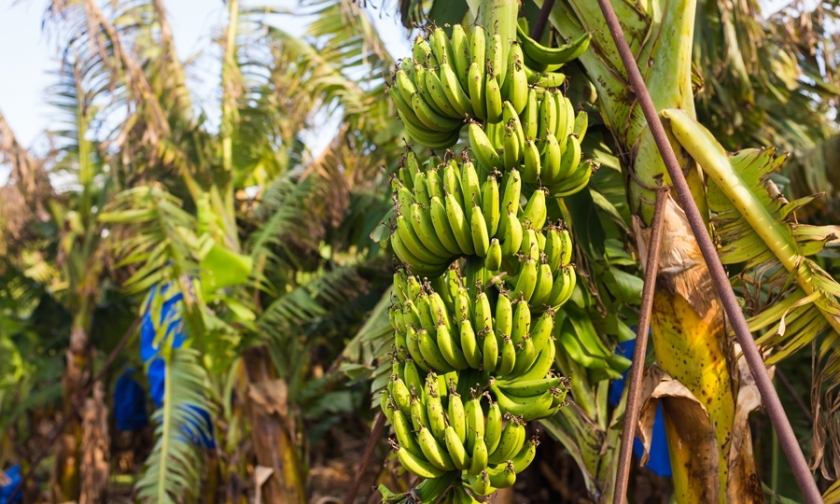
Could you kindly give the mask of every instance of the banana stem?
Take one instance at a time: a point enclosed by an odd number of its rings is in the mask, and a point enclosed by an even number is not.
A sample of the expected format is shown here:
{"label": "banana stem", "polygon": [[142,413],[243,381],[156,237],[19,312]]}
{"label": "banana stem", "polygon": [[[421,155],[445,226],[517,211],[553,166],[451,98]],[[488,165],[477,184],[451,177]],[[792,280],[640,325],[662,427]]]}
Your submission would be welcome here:
{"label": "banana stem", "polygon": [[354,501],[366,469],[369,464],[376,446],[382,434],[386,418],[383,412],[379,411],[378,415],[366,447],[356,473],[344,500],[344,504],[352,504]]}
{"label": "banana stem", "polygon": [[660,186],[656,194],[656,198],[652,229],[646,264],[639,321],[633,358],[633,362],[630,372],[629,389],[621,439],[614,497],[617,504],[621,504],[625,502],[628,484],[633,442],[635,435],[635,426],[637,422],[640,406],[641,384],[644,367],[658,268],[666,197],[669,191],[667,187]]}
{"label": "banana stem", "polygon": [[717,291],[757,385],[781,444],[806,503],[815,504],[822,502],[822,498],[768,373],[736,298],[732,287],[692,196],[690,188],[682,171],[634,58],[617,17],[609,0],[597,0],[618,50],[632,86],[669,174],[708,268]]}

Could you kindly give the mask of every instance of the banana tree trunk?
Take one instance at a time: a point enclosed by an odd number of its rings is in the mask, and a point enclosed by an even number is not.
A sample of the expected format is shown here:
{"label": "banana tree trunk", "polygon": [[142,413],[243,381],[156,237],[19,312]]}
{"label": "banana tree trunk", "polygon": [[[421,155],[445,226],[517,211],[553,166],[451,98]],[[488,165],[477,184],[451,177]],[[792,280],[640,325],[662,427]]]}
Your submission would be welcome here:
{"label": "banana tree trunk", "polygon": [[[736,404],[732,370],[736,369],[731,349],[726,339],[723,312],[698,246],[680,206],[671,198],[666,210],[658,276],[652,316],[652,341],[659,367],[688,390],[705,410],[706,419],[682,415],[681,401],[662,396],[677,502],[764,502],[749,443],[740,444],[740,453],[730,455]],[[602,114],[616,140],[624,166],[632,175],[628,177],[628,191],[639,255],[644,261],[658,177],[667,185],[670,181],[643,115],[629,86],[624,69],[596,2],[588,0],[568,0],[556,4],[549,19],[564,37],[571,37],[587,31],[593,34],[593,45],[580,59],[598,91]],[[691,57],[696,0],[654,1],[647,7],[640,2],[612,0],[657,109],[679,108],[695,116],[691,83]],[[705,186],[702,171],[683,154],[680,161],[701,213],[706,217]],[[708,427],[713,428],[715,444],[706,443]]]}
{"label": "banana tree trunk", "polygon": [[244,362],[248,383],[248,401],[252,438],[258,464],[273,471],[262,487],[265,504],[306,504],[305,483],[289,415],[286,386],[284,381],[276,379],[273,372],[273,366],[264,349],[250,349],[245,356]]}

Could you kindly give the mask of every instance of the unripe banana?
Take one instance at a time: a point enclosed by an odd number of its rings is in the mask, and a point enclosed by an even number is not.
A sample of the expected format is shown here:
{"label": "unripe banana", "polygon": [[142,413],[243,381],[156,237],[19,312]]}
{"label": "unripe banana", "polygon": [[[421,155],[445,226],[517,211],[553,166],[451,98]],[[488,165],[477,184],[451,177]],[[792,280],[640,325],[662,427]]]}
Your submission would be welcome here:
{"label": "unripe banana", "polygon": [[579,143],[583,143],[584,138],[588,128],[588,114],[584,111],[579,111],[575,119],[573,129],[573,133],[578,139]]}
{"label": "unripe banana", "polygon": [[488,450],[483,436],[476,436],[472,452],[470,465],[467,469],[467,473],[474,475],[479,474],[487,468],[488,462]]}
{"label": "unripe banana", "polygon": [[495,372],[500,376],[508,376],[513,370],[516,363],[516,350],[510,337],[508,336],[504,336],[502,342],[500,356]]}
{"label": "unripe banana", "polygon": [[528,302],[520,298],[515,304],[513,315],[511,336],[515,345],[519,345],[527,334],[529,334],[531,327],[531,312]]}
{"label": "unripe banana", "polygon": [[546,65],[554,65],[566,63],[580,56],[589,46],[591,35],[590,33],[585,33],[572,41],[559,47],[550,48],[544,46],[537,41],[531,38],[521,25],[517,25],[517,38],[522,46],[523,51],[538,63]]}
{"label": "unripe banana", "polygon": [[581,149],[580,144],[577,138],[573,136],[570,136],[567,141],[565,152],[563,154],[558,172],[557,180],[562,182],[571,178],[576,174],[579,168],[582,168],[580,163],[581,159]]}
{"label": "unripe banana", "polygon": [[484,497],[489,495],[496,490],[495,488],[490,485],[489,477],[487,471],[485,470],[478,475],[470,475],[467,479],[467,486],[474,495]]}
{"label": "unripe banana", "polygon": [[455,432],[460,443],[464,443],[466,440],[466,416],[464,406],[460,395],[455,392],[454,388],[450,385],[450,390],[448,406],[448,415],[449,423]]}
{"label": "unripe banana", "polygon": [[450,225],[446,210],[440,198],[434,196],[431,200],[431,217],[434,228],[440,241],[449,252],[454,255],[461,255],[461,250],[452,228]]}
{"label": "unripe banana", "polygon": [[536,453],[536,449],[539,443],[538,439],[536,437],[532,437],[512,460],[514,472],[518,474],[528,468],[535,458]]}
{"label": "unripe banana", "polygon": [[489,401],[488,413],[486,420],[486,429],[485,438],[488,453],[492,453],[496,451],[500,442],[503,429],[503,416],[500,408],[497,402],[493,401],[489,393],[484,392]]}
{"label": "unripe banana", "polygon": [[422,261],[410,252],[400,239],[399,234],[395,232],[390,237],[390,241],[394,251],[398,258],[410,268],[414,272],[422,275],[435,276],[442,274],[445,270],[447,263],[430,263],[426,261]]}
{"label": "unripe banana", "polygon": [[480,333],[493,328],[493,315],[487,295],[483,290],[476,295],[474,307],[475,313],[474,328]]}
{"label": "unripe banana", "polygon": [[535,183],[540,179],[541,169],[541,162],[539,150],[534,141],[528,139],[525,144],[523,157],[524,159],[524,164],[522,172],[522,177],[525,182],[531,183]]}
{"label": "unripe banana", "polygon": [[504,149],[503,153],[504,165],[507,170],[518,168],[520,157],[520,145],[515,132],[512,127],[505,125],[504,144]]}
{"label": "unripe banana", "polygon": [[514,377],[523,375],[532,366],[537,357],[537,353],[532,338],[528,335],[526,335],[523,340],[518,351],[516,353],[516,361],[514,366],[509,375]]}
{"label": "unripe banana", "polygon": [[[500,442],[496,449],[489,454],[488,461],[491,464],[498,464],[512,458],[522,447],[525,436],[524,424],[517,418],[508,413],[506,417],[508,421],[502,433]],[[505,409],[500,402],[500,408]]]}
{"label": "unripe banana", "polygon": [[[430,65],[429,57],[432,55],[432,48],[426,39],[419,34],[415,39],[412,54],[414,61],[418,64],[425,66]],[[438,64],[436,60],[434,64]]]}
{"label": "unripe banana", "polygon": [[541,179],[543,183],[548,184],[554,183],[560,179],[560,170],[562,162],[562,155],[560,145],[553,133],[548,132],[545,138],[545,143],[542,160],[542,164],[543,170]]}
{"label": "unripe banana", "polygon": [[[503,393],[496,384],[491,381],[490,388],[502,411],[514,416],[525,422],[546,417],[552,413],[552,402],[555,394],[550,390],[540,395],[523,398],[517,397],[510,397]],[[489,459],[491,464],[500,461],[509,459],[513,454],[517,453],[524,441],[524,427],[518,439],[519,444],[515,446],[505,445],[505,435],[504,431],[498,451],[491,455]],[[512,453],[507,451],[512,449]]]}
{"label": "unripe banana", "polygon": [[487,122],[495,124],[500,122],[503,118],[502,100],[501,91],[497,80],[493,73],[487,73],[485,79],[485,98]]}
{"label": "unripe banana", "polygon": [[452,36],[450,40],[453,57],[454,61],[449,64],[453,64],[461,86],[465,91],[467,88],[467,76],[470,63],[470,42],[462,25],[460,24],[454,24],[452,28]]}
{"label": "unripe banana", "polygon": [[497,336],[492,329],[488,329],[483,333],[482,352],[482,366],[484,371],[488,372],[492,372],[496,371],[499,359],[499,348]]}
{"label": "unripe banana", "polygon": [[488,72],[493,74],[499,85],[504,82],[506,69],[504,58],[504,51],[502,46],[502,42],[500,34],[496,33],[488,40],[487,53]]}
{"label": "unripe banana", "polygon": [[437,392],[437,379],[432,382],[427,380],[427,394],[425,399],[429,429],[434,437],[439,440],[443,440],[446,424],[444,412],[440,396]]}
{"label": "unripe banana", "polygon": [[537,274],[536,261],[528,257],[526,260],[520,262],[520,271],[514,288],[511,292],[511,297],[515,298],[520,296],[527,301],[530,300],[536,286]]}
{"label": "unripe banana", "polygon": [[410,325],[407,326],[406,343],[410,357],[411,356],[412,360],[417,367],[424,372],[428,372],[430,369],[428,364],[423,357],[419,345],[419,338],[414,328]]}
{"label": "unripe banana", "polygon": [[426,460],[420,458],[413,455],[406,449],[396,446],[396,452],[402,466],[412,473],[420,477],[430,479],[438,478],[446,472],[438,468],[433,465]]}
{"label": "unripe banana", "polygon": [[492,172],[503,167],[502,161],[483,129],[478,123],[471,123],[469,126],[469,132],[470,146],[480,165],[486,172]]}
{"label": "unripe banana", "polygon": [[459,439],[452,426],[450,424],[445,431],[445,444],[447,452],[450,456],[456,469],[461,470],[465,470],[469,468],[471,460],[463,444]]}
{"label": "unripe banana", "polygon": [[420,207],[418,203],[414,203],[411,208],[411,225],[415,234],[423,245],[434,255],[441,258],[451,258],[452,254],[447,250],[439,239],[434,228],[429,210]]}
{"label": "unripe banana", "polygon": [[425,397],[425,391],[421,396],[413,395],[411,398],[410,414],[412,425],[415,431],[419,430],[421,427],[429,429],[429,422],[426,405],[419,397]]}
{"label": "unripe banana", "polygon": [[476,61],[470,64],[468,75],[468,93],[470,97],[470,102],[476,117],[483,121],[487,119],[486,109],[485,86],[485,80],[482,68]]}
{"label": "unripe banana", "polygon": [[403,380],[397,377],[391,381],[392,391],[392,395],[395,404],[404,414],[410,414],[411,395]]}
{"label": "unripe banana", "polygon": [[383,389],[380,393],[380,407],[387,419],[389,423],[393,424],[393,413],[398,410],[394,404],[393,406],[392,400],[390,394],[387,389]]}
{"label": "unripe banana", "polygon": [[455,469],[452,459],[444,447],[442,447],[433,435],[430,430],[421,426],[417,434],[417,441],[425,457],[432,466],[445,471],[450,471]]}
{"label": "unripe banana", "polygon": [[437,327],[437,341],[439,350],[449,365],[456,369],[467,369],[469,365],[459,345],[455,340],[449,329],[443,323]]}
{"label": "unripe banana", "polygon": [[503,291],[498,295],[495,313],[495,319],[494,326],[495,330],[500,337],[510,336],[513,328],[513,312],[510,300],[506,293]]}
{"label": "unripe banana", "polygon": [[430,68],[425,72],[426,86],[426,90],[430,95],[432,99],[437,106],[439,110],[443,110],[441,114],[453,119],[463,119],[464,115],[460,113],[453,102],[449,98],[446,93],[442,81],[434,69]]}
{"label": "unripe banana", "polygon": [[398,441],[401,448],[408,450],[414,457],[424,458],[423,453],[413,436],[412,431],[412,426],[406,416],[401,410],[398,409],[393,412],[393,419],[391,423],[394,429]]}
{"label": "unripe banana", "polygon": [[488,231],[485,218],[480,207],[476,205],[472,209],[471,215],[472,217],[470,224],[471,235],[476,255],[480,257],[486,257],[490,246]]}
{"label": "unripe banana", "polygon": [[455,317],[458,322],[459,326],[465,321],[472,321],[474,312],[472,300],[470,296],[467,288],[463,286],[459,286],[455,298]]}
{"label": "unripe banana", "polygon": [[526,139],[536,140],[539,130],[539,115],[540,105],[537,96],[537,92],[533,89],[529,89],[526,106],[522,112],[520,118],[522,126]]}
{"label": "unripe banana", "polygon": [[429,193],[427,178],[426,174],[422,172],[418,172],[414,179],[414,193],[415,201],[428,210],[431,202],[431,197]]}
{"label": "unripe banana", "polygon": [[539,265],[537,276],[537,284],[529,303],[538,311],[542,311],[546,306],[550,299],[550,295],[554,283],[550,265],[544,262]]}
{"label": "unripe banana", "polygon": [[485,259],[485,268],[489,271],[498,271],[501,267],[503,255],[501,246],[497,238],[493,238],[490,242],[490,246]]}
{"label": "unripe banana", "polygon": [[[460,123],[456,119],[450,118],[438,113],[430,107],[426,101],[420,95],[420,93],[415,93],[411,98],[410,102],[417,117],[430,131],[447,132],[457,129]],[[429,74],[434,75],[430,71]]]}
{"label": "unripe banana", "polygon": [[431,42],[431,48],[437,59],[439,65],[453,63],[454,57],[450,41],[442,27],[437,27],[432,31]]}
{"label": "unripe banana", "polygon": [[495,467],[491,467],[487,472],[490,485],[496,488],[508,488],[514,486],[516,479],[516,473],[512,461],[508,460],[506,462]]}
{"label": "unripe banana", "polygon": [[443,90],[448,100],[451,107],[463,117],[468,116],[475,116],[474,110],[468,95],[462,87],[455,72],[449,64],[440,64],[439,79],[443,86]]}
{"label": "unripe banana", "polygon": [[523,149],[526,141],[525,133],[518,114],[515,109],[511,101],[508,100],[503,103],[503,123],[513,128],[514,132],[515,133],[520,147],[520,152]]}
{"label": "unripe banana", "polygon": [[489,236],[493,237],[497,234],[500,224],[501,214],[499,188],[497,178],[491,174],[487,178],[482,186],[482,213],[485,218]]}
{"label": "unripe banana", "polygon": [[[485,431],[485,427],[483,411],[480,402],[480,397],[473,395],[469,401],[465,404],[466,426],[466,446],[467,450],[473,453],[477,438],[483,439]],[[474,454],[472,459],[475,459]]]}
{"label": "unripe banana", "polygon": [[424,245],[416,234],[413,227],[405,215],[399,215],[396,220],[397,226],[396,230],[399,235],[401,241],[406,246],[413,256],[424,262],[435,264],[439,264],[449,258],[448,254],[444,256],[438,256],[432,252]]}
{"label": "unripe banana", "polygon": [[507,217],[509,211],[515,216],[519,213],[519,203],[521,192],[521,179],[518,170],[511,170],[505,174],[506,180],[503,180],[504,189],[502,194],[501,213],[502,217],[500,223],[498,232],[499,236],[503,237],[507,234],[508,230],[509,221]]}
{"label": "unripe banana", "polygon": [[468,224],[466,221],[463,210],[453,194],[446,194],[446,211],[447,217],[455,238],[462,253],[466,255],[475,255],[475,250]]}
{"label": "unripe banana", "polygon": [[503,221],[507,223],[507,229],[505,233],[499,233],[499,235],[505,236],[504,240],[502,243],[502,251],[503,257],[507,258],[511,257],[518,252],[523,240],[523,229],[521,224],[513,212],[508,212],[508,213]]}
{"label": "unripe banana", "polygon": [[552,308],[556,310],[570,298],[574,290],[576,282],[576,276],[573,269],[569,266],[564,266],[559,269],[554,282],[548,303]]}
{"label": "unripe banana", "polygon": [[547,216],[547,209],[544,189],[539,188],[532,193],[524,209],[522,219],[523,224],[527,225],[536,230],[542,229],[545,223]]}
{"label": "unripe banana", "polygon": [[522,50],[518,44],[514,44],[510,51],[509,58],[509,63],[505,80],[508,90],[507,98],[511,101],[517,114],[521,113],[527,105],[529,89]]}
{"label": "unripe banana", "polygon": [[413,359],[407,359],[404,366],[405,383],[408,389],[411,394],[420,394],[422,391],[424,382],[420,375],[419,370]]}
{"label": "unripe banana", "polygon": [[476,369],[480,368],[482,364],[482,356],[481,351],[478,347],[478,343],[471,320],[466,319],[462,321],[460,329],[460,340],[462,351],[464,352],[464,356],[471,368]]}
{"label": "unripe banana", "polygon": [[426,329],[419,329],[417,333],[421,353],[424,359],[434,371],[445,373],[455,369],[446,361],[436,343]]}
{"label": "unripe banana", "polygon": [[482,205],[481,183],[473,163],[465,159],[461,166],[461,171],[460,175],[463,194],[464,208],[465,215],[468,221],[472,223],[472,207],[475,205]]}
{"label": "unripe banana", "polygon": [[452,160],[444,166],[442,178],[444,194],[449,193],[454,196],[455,200],[462,209],[464,208],[464,199],[461,179],[457,163],[453,160]]}
{"label": "unripe banana", "polygon": [[557,132],[553,130],[556,128],[556,106],[552,93],[546,92],[541,103],[539,113],[538,136],[540,138],[544,138],[549,131],[556,136]]}

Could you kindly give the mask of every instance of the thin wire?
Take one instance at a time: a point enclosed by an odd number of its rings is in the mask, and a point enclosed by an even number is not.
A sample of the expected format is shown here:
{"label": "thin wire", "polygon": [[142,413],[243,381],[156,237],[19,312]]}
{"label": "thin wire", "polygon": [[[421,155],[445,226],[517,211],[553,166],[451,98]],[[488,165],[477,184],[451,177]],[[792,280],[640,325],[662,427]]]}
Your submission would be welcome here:
{"label": "thin wire", "polygon": [[821,496],[775,389],[736,298],[732,287],[703,221],[675,155],[618,20],[609,0],[597,0],[622,60],[629,79],[680,200],[682,207],[703,255],[712,279],[750,369],[798,485],[806,503],[817,504],[822,502]]}

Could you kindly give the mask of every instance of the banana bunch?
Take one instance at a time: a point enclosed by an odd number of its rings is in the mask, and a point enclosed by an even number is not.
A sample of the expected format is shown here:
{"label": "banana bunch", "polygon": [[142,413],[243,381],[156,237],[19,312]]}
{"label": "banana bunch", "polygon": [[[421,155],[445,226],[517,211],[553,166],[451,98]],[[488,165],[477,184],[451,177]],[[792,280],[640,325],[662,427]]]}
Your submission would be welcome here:
{"label": "banana bunch", "polygon": [[588,369],[593,370],[611,379],[621,379],[622,373],[628,369],[632,363],[629,359],[609,349],[594,331],[581,330],[577,332],[568,316],[556,328],[555,335],[567,358]]}
{"label": "banana bunch", "polygon": [[[552,335],[554,327],[554,312],[550,308],[532,322],[532,312],[527,300],[511,298],[505,291],[498,292],[494,307],[487,292],[479,289],[473,296],[464,285],[463,278],[457,277],[455,294],[446,293],[447,288],[434,290],[429,282],[422,286],[416,276],[397,271],[394,277],[397,300],[388,311],[396,334],[396,350],[398,358],[411,360],[413,365],[425,372],[449,373],[457,370],[477,369],[506,380],[499,390],[503,392],[507,381],[531,381],[546,378],[554,361],[555,346]],[[531,419],[532,415],[548,415],[551,408],[531,409],[515,400],[505,401],[506,397],[498,397],[506,411]]]}
{"label": "banana bunch", "polygon": [[[507,249],[509,257],[519,249],[519,242],[514,248],[509,240],[503,242],[496,238],[501,227],[521,229],[518,217],[520,210],[521,180],[518,176],[507,177],[502,188],[496,173],[489,174],[482,182],[474,165],[467,157],[460,166],[454,159],[438,167],[421,170],[412,151],[406,155],[398,176],[392,181],[397,217],[390,240],[397,257],[415,273],[430,277],[440,276],[457,257],[476,255],[485,259],[491,269],[499,270]],[[512,226],[507,224],[516,221]]]}
{"label": "banana bunch", "polygon": [[[525,418],[504,411],[502,403],[493,400],[489,393],[470,389],[470,398],[465,401],[456,391],[456,380],[450,380],[447,388],[441,386],[440,378],[432,370],[424,376],[409,358],[402,363],[395,359],[394,372],[386,392],[381,395],[381,405],[393,429],[395,436],[391,443],[403,467],[414,474],[430,480],[445,478],[447,474],[457,471],[466,487],[476,496],[487,496],[496,489],[510,487],[515,483],[516,475],[528,467],[535,457],[537,442],[536,437],[528,441],[525,429]],[[551,377],[543,380],[546,384],[524,386],[520,382],[508,384],[509,389],[533,394],[535,389],[544,389],[561,406],[566,392],[559,389],[565,385],[560,378]],[[455,489],[444,502],[464,502],[468,495]],[[490,381],[494,391],[500,386],[498,382]]]}
{"label": "banana bunch", "polygon": [[517,25],[517,38],[522,48],[525,63],[529,70],[536,73],[541,72],[554,72],[568,62],[580,56],[588,49],[591,39],[591,34],[585,33],[579,37],[559,47],[546,47],[530,37],[527,18],[519,18]]}
{"label": "banana bunch", "polygon": [[582,110],[575,115],[573,106],[569,99],[556,89],[529,88],[525,107],[519,115],[509,100],[503,103],[503,121],[498,124],[486,124],[483,128],[478,122],[471,122],[468,128],[470,145],[480,166],[489,171],[496,169],[521,169],[523,180],[530,184],[538,182],[546,186],[553,197],[560,197],[575,193],[587,185],[592,172],[591,166],[582,160],[581,143],[588,127],[588,115]]}

